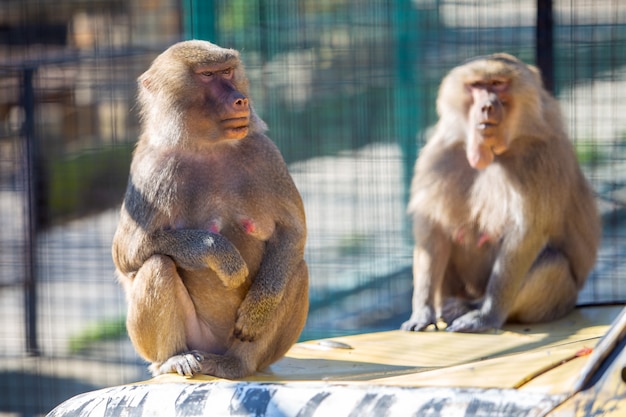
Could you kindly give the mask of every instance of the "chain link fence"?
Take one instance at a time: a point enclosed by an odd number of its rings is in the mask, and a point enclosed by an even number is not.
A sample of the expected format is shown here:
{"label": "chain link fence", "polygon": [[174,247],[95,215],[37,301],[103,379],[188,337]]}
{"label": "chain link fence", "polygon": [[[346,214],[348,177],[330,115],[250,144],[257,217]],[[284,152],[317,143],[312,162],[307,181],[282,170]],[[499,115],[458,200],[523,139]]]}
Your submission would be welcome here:
{"label": "chain link fence", "polygon": [[251,95],[258,112],[269,125],[269,134],[282,151],[305,202],[309,232],[306,253],[311,278],[311,311],[302,339],[398,328],[410,313],[412,240],[405,210],[414,160],[427,130],[436,120],[434,103],[439,82],[448,69],[475,55],[506,51],[530,63],[551,63],[552,89],[559,100],[583,169],[595,188],[604,219],[604,235],[597,265],[580,297],[580,303],[623,302],[626,298],[622,264],[625,233],[623,218],[626,191],[626,5],[620,0],[554,0],[550,30],[537,33],[537,0],[395,0],[264,0],[252,3],[242,0],[131,0],[88,1],[6,0],[0,4],[0,349],[0,416],[42,416],[58,403],[79,392],[149,378],[143,362],[134,352],[124,331],[125,301],[113,275],[110,247],[139,125],[134,106],[136,78],[159,52],[177,40],[198,36],[240,50],[251,81]]}

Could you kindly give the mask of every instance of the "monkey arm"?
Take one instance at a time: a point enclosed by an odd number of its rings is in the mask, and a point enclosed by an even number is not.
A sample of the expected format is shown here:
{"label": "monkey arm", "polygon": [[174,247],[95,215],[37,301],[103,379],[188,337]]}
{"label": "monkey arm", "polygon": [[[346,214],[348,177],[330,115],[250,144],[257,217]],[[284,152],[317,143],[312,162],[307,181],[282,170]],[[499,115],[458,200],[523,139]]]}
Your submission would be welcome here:
{"label": "monkey arm", "polygon": [[248,269],[241,255],[231,242],[222,235],[199,229],[161,230],[148,234],[138,228],[131,232],[125,228],[120,228],[114,237],[113,246],[113,258],[117,267],[123,274],[132,276],[148,258],[155,254],[167,255],[172,258],[178,267],[189,270],[198,270],[209,268],[216,272],[226,287],[236,287],[242,284],[248,274]]}
{"label": "monkey arm", "polygon": [[303,228],[295,224],[288,225],[277,224],[274,233],[266,243],[264,255],[260,268],[243,302],[239,308],[234,334],[238,338],[243,341],[254,341],[274,316],[275,310],[282,300],[289,288],[298,287],[288,282],[293,279],[307,278],[305,274],[298,270],[304,263],[303,255],[306,236]]}
{"label": "monkey arm", "polygon": [[413,271],[414,285],[412,301],[412,314],[408,321],[403,323],[400,329],[411,331],[420,331],[432,324],[436,324],[437,318],[434,303],[440,292],[446,268],[449,262],[451,247],[450,239],[446,236],[441,229],[433,225],[426,219],[419,216],[414,216],[414,226],[420,239],[415,243],[413,254]]}
{"label": "monkey arm", "polygon": [[176,230],[160,230],[153,233],[151,237],[154,246],[154,253],[160,253],[171,257],[179,268],[190,270],[200,270],[208,267],[217,273],[226,287],[237,287],[243,283],[248,274],[247,266],[238,250],[227,238],[220,234],[198,229],[178,229]]}

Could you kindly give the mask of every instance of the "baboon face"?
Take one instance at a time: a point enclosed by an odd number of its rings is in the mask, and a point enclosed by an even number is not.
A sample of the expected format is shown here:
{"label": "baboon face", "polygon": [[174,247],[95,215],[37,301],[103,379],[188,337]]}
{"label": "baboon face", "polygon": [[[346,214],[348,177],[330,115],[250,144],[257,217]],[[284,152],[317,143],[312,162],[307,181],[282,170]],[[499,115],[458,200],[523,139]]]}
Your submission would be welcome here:
{"label": "baboon face", "polygon": [[540,88],[538,75],[533,68],[506,54],[497,54],[485,57],[479,57],[453,70],[444,80],[440,91],[438,107],[439,111],[447,113],[456,112],[461,120],[465,120],[466,138],[466,151],[469,164],[476,169],[484,169],[493,162],[495,155],[503,154],[511,146],[512,132],[517,132],[519,127],[517,122],[521,117],[515,112],[520,105],[519,101],[533,103],[540,103],[538,92]]}
{"label": "baboon face", "polygon": [[192,76],[198,88],[200,97],[199,105],[191,108],[192,114],[198,112],[199,116],[208,118],[221,132],[223,139],[241,139],[247,136],[249,130],[250,112],[248,98],[235,87],[235,69],[231,66],[222,64],[203,66],[195,70]]}
{"label": "baboon face", "polygon": [[140,77],[140,100],[145,113],[174,114],[181,116],[174,122],[185,137],[214,142],[222,140],[239,140],[247,136],[251,129],[252,111],[248,96],[248,82],[237,51],[220,47],[204,41],[190,41],[175,45],[156,59],[149,70]]}

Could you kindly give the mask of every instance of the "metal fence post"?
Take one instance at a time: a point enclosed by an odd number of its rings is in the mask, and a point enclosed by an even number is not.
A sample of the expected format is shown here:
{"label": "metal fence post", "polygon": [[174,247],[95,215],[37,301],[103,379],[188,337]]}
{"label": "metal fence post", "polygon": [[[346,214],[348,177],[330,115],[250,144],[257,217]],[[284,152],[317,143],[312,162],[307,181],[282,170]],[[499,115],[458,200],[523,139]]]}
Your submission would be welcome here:
{"label": "metal fence post", "polygon": [[216,38],[217,32],[215,22],[215,4],[213,0],[183,0],[182,5],[184,35],[186,39],[198,39],[207,40],[214,43],[220,42]]}
{"label": "metal fence post", "polygon": [[553,20],[553,0],[537,0],[536,41],[535,49],[536,59],[536,63],[541,71],[544,85],[547,90],[554,94],[554,61],[553,38],[554,21]]}
{"label": "metal fence post", "polygon": [[35,135],[35,98],[33,82],[35,68],[28,67],[23,69],[22,82],[22,92],[21,103],[24,113],[23,134],[25,147],[24,164],[24,181],[26,200],[26,211],[24,279],[24,302],[26,349],[30,355],[39,355],[37,332],[37,246],[39,185],[38,146]]}

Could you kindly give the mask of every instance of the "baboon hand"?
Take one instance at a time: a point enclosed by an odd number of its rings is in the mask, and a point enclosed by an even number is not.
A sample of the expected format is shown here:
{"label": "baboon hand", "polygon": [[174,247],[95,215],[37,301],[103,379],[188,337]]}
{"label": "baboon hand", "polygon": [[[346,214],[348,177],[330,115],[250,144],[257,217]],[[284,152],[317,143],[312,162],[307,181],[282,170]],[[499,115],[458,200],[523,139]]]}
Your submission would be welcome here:
{"label": "baboon hand", "polygon": [[493,329],[497,329],[501,327],[504,321],[492,315],[486,314],[479,310],[473,310],[458,318],[448,325],[446,331],[456,332],[473,333],[484,332]]}
{"label": "baboon hand", "polygon": [[421,331],[426,329],[429,325],[434,324],[436,328],[436,320],[434,312],[432,308],[427,307],[423,307],[423,308],[413,312],[409,320],[405,321],[401,326],[401,330],[410,331]]}
{"label": "baboon hand", "polygon": [[223,284],[228,288],[236,288],[242,285],[245,281],[249,273],[248,268],[245,262],[238,252],[236,252],[236,256],[224,256],[219,259],[213,267]]}
{"label": "baboon hand", "polygon": [[458,318],[466,314],[471,311],[478,309],[482,306],[480,302],[474,302],[460,298],[456,297],[452,297],[444,300],[441,310],[441,314],[442,318],[445,322],[449,324],[453,322]]}
{"label": "baboon hand", "polygon": [[234,331],[234,336],[238,339],[243,342],[254,342],[259,333],[258,326],[254,324],[254,320],[249,319],[245,314],[240,313],[236,321]]}
{"label": "baboon hand", "polygon": [[153,241],[156,251],[172,257],[178,266],[187,270],[202,270],[208,267],[216,273],[224,285],[229,288],[236,288],[243,284],[249,272],[246,263],[238,250],[225,236],[201,229],[180,229],[176,230],[159,230],[153,234]]}
{"label": "baboon hand", "polygon": [[237,319],[235,323],[234,336],[238,339],[244,342],[253,342],[264,330],[268,321],[268,317],[272,317],[277,304],[271,296],[265,296],[265,299],[253,301],[247,297],[239,308]]}

